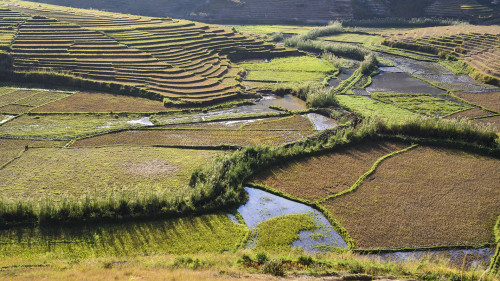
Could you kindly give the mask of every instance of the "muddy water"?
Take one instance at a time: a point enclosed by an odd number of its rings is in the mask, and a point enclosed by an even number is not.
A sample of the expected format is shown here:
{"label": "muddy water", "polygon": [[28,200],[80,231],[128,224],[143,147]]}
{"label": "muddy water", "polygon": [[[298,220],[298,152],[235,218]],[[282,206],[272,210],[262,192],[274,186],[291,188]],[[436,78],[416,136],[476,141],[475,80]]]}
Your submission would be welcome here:
{"label": "muddy water", "polygon": [[128,124],[137,125],[150,126],[155,125],[150,121],[149,117],[142,117],[142,118],[134,120],[127,121]]}
{"label": "muddy water", "polygon": [[266,95],[260,100],[256,102],[256,105],[264,107],[275,106],[283,107],[284,108],[290,110],[306,110],[307,108],[306,102],[294,96],[290,95],[279,96],[273,95]]}
{"label": "muddy water", "polygon": [[237,210],[241,215],[249,228],[254,229],[261,223],[275,217],[296,214],[306,214],[314,216],[314,220],[317,228],[311,231],[303,231],[299,234],[300,238],[293,243],[291,247],[300,247],[309,251],[322,251],[334,248],[343,248],[347,247],[345,242],[322,214],[309,206],[283,198],[255,188],[245,187],[245,190],[249,193],[249,198],[248,202]]}
{"label": "muddy water", "polygon": [[0,124],[6,123],[7,122],[14,118],[16,116],[4,115],[0,115]]}
{"label": "muddy water", "polygon": [[279,111],[268,107],[273,106],[279,106],[291,110],[303,110],[307,109],[306,103],[298,98],[290,95],[286,95],[282,97],[274,95],[268,95],[257,101],[252,105],[241,106],[227,109],[208,112],[203,112],[178,116],[160,116],[155,119],[162,125],[209,121],[219,119],[223,117],[227,117],[229,118],[233,115],[244,115],[248,117],[256,116],[263,113],[279,113]]}
{"label": "muddy water", "polygon": [[491,248],[481,248],[479,249],[463,249],[449,250],[427,251],[401,252],[386,253],[377,255],[384,261],[407,261],[427,259],[434,260],[448,260],[451,266],[461,267],[465,256],[465,264],[467,269],[472,268],[480,268],[484,269],[488,267],[491,259],[495,253],[495,249]]}
{"label": "muddy water", "polygon": [[430,85],[403,72],[389,72],[381,71],[381,73],[372,78],[372,84],[365,90],[370,93],[377,92],[409,93],[414,94],[429,94],[434,95],[445,94],[446,92]]}
{"label": "muddy water", "polygon": [[[457,75],[438,63],[434,62],[429,62],[419,61],[408,58],[378,54],[386,59],[391,61],[394,64],[395,68],[429,82],[441,88],[454,91],[461,91],[482,92],[496,87],[490,85],[484,84],[471,78],[467,75]],[[378,68],[382,72],[388,72],[388,70],[384,68]]]}
{"label": "muddy water", "polygon": [[336,79],[333,79],[329,80],[329,87],[335,88],[343,81],[351,77],[355,70],[356,69],[343,69],[342,71]]}
{"label": "muddy water", "polygon": [[332,119],[316,113],[311,113],[306,115],[313,124],[316,130],[322,130],[331,128],[337,126],[337,123]]}

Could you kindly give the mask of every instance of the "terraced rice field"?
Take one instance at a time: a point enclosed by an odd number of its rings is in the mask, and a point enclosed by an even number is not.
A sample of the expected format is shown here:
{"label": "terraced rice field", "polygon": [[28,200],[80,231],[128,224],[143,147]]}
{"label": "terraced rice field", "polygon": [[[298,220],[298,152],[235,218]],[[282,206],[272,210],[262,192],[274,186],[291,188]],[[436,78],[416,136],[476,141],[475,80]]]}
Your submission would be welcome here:
{"label": "terraced rice field", "polygon": [[9,114],[13,115],[22,114],[30,111],[36,108],[70,96],[72,93],[61,91],[35,90],[4,87],[0,94],[0,113],[5,114]]}
{"label": "terraced rice field", "polygon": [[46,70],[55,73],[68,73],[87,80],[118,84],[124,87],[134,87],[143,91],[146,96],[156,99],[166,98],[183,102],[207,102],[237,97],[242,94],[237,78],[240,71],[231,64],[229,57],[241,57],[278,56],[293,52],[238,34],[223,28],[180,20],[140,17],[93,11],[72,10],[50,5],[34,5],[27,2],[20,2],[15,5],[7,5],[9,10],[26,18],[17,26],[18,31],[11,45],[14,62],[14,69],[19,72]]}
{"label": "terraced rice field", "polygon": [[64,141],[50,141],[28,140],[6,139],[0,139],[0,166],[12,160],[19,155],[24,151],[26,146],[30,148],[47,148],[62,147],[67,143]]}
{"label": "terraced rice field", "polygon": [[388,104],[392,104],[398,107],[422,114],[429,116],[442,116],[467,109],[468,107],[457,102],[453,102],[445,99],[428,95],[420,95],[400,93],[385,93],[377,92],[371,94],[371,97],[375,99]]}
{"label": "terraced rice field", "polygon": [[157,129],[153,130],[132,130],[98,136],[90,138],[78,140],[74,143],[74,147],[95,146],[126,145],[131,145],[152,146],[152,145],[163,146],[211,147],[225,145],[241,146],[262,145],[272,145],[276,146],[299,140],[308,136],[316,132],[315,130],[280,130],[276,131],[268,130],[234,130],[200,129]]}
{"label": "terraced rice field", "polygon": [[381,117],[386,120],[392,120],[401,121],[410,118],[418,116],[417,114],[405,109],[397,107],[391,104],[382,103],[362,96],[348,95],[338,95],[337,99],[340,105],[361,116],[367,117],[377,115]]}
{"label": "terraced rice field", "polygon": [[500,27],[496,26],[456,26],[452,27],[438,27],[418,29],[403,33],[397,34],[387,34],[384,43],[386,45],[429,53],[444,56],[447,54],[451,54],[466,62],[478,72],[474,75],[490,83],[498,85],[500,77]]}
{"label": "terraced rice field", "polygon": [[256,82],[286,82],[309,81],[317,81],[336,71],[336,69],[330,63],[314,57],[308,56],[301,57],[294,57],[273,59],[269,62],[247,63],[241,63],[239,66],[249,71],[248,75],[245,77],[245,81]]}
{"label": "terraced rice field", "polygon": [[[108,148],[89,148],[71,149],[49,148],[30,148],[19,158],[0,171],[0,189],[4,198],[13,200],[24,199],[34,200],[51,197],[57,201],[67,198],[79,198],[86,195],[104,198],[113,194],[146,194],[154,192],[169,194],[170,198],[186,196],[192,189],[188,188],[189,178],[191,174],[196,168],[208,163],[223,153],[216,151],[208,151],[160,148],[122,147],[110,147]],[[11,144],[18,149],[18,143]],[[25,142],[30,145],[34,143]]]}
{"label": "terraced rice field", "polygon": [[47,138],[48,139],[71,139],[76,137],[111,131],[118,129],[132,128],[140,126],[145,126],[143,122],[147,122],[147,117],[136,115],[130,115],[122,116],[110,114],[96,115],[86,114],[88,115],[66,115],[50,115],[46,116],[26,115],[20,117],[5,124],[0,127],[0,136],[5,137]]}
{"label": "terraced rice field", "polygon": [[63,99],[40,107],[31,111],[33,113],[86,113],[90,112],[97,113],[107,113],[112,112],[116,113],[125,112],[159,112],[168,110],[166,109],[161,102],[143,98],[92,92],[79,92]]}
{"label": "terraced rice field", "polygon": [[31,260],[41,258],[48,255],[59,258],[77,260],[95,257],[106,258],[112,258],[117,256],[126,257],[173,253],[178,255],[200,253],[216,253],[235,250],[238,244],[248,230],[245,226],[234,223],[224,214],[214,214],[160,221],[126,223],[119,225],[102,225],[91,227],[75,227],[52,230],[8,230],[0,232],[0,257],[6,259],[18,257],[21,251],[24,257]]}
{"label": "terraced rice field", "polygon": [[476,93],[472,93],[456,92],[455,95],[473,104],[478,105],[491,111],[498,113],[500,113],[500,92],[494,92]]}
{"label": "terraced rice field", "polygon": [[353,238],[357,248],[365,249],[388,248],[407,248],[452,245],[477,245],[494,242],[492,228],[498,217],[500,190],[496,183],[500,182],[500,169],[499,160],[452,150],[427,147],[419,147],[407,152],[397,155],[382,162],[374,174],[368,177],[355,192],[327,201],[323,204],[348,231]]}
{"label": "terraced rice field", "polygon": [[357,145],[327,154],[283,164],[272,168],[257,175],[251,182],[264,185],[274,189],[296,197],[313,201],[321,199],[348,189],[357,181],[359,177],[369,170],[377,159],[385,155],[405,148],[407,145],[397,143],[383,142],[371,142],[363,144]]}

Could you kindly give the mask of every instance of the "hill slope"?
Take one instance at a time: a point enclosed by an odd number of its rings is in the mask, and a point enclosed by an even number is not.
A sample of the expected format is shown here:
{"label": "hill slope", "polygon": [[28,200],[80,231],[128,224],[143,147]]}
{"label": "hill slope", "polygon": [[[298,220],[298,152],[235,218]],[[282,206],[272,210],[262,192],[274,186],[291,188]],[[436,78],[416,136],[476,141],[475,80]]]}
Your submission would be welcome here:
{"label": "hill slope", "polygon": [[341,20],[354,18],[363,19],[374,17],[418,17],[429,16],[434,17],[474,19],[478,17],[488,17],[494,15],[495,11],[474,0],[423,0],[419,1],[405,0],[268,0],[154,0],[146,1],[124,0],[89,0],[85,1],[73,0],[32,0],[38,2],[84,8],[88,8],[149,16],[163,17],[168,16],[172,17],[221,23],[235,22],[240,23],[250,22],[255,23],[284,23],[299,22],[324,23],[333,20]]}

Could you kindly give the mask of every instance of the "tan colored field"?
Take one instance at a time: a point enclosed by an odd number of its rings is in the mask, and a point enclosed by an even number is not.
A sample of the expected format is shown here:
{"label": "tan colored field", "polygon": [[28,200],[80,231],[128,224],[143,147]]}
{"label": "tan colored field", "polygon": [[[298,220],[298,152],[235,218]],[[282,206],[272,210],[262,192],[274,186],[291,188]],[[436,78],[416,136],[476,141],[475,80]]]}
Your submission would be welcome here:
{"label": "tan colored field", "polygon": [[500,212],[500,160],[452,150],[426,147],[419,147],[386,160],[377,169],[355,192],[328,201],[323,204],[347,230],[353,238],[357,248],[367,249],[380,248],[398,248],[449,245],[476,245],[495,241],[492,230]]}
{"label": "tan colored field", "polygon": [[153,145],[176,146],[217,146],[223,144],[243,146],[256,145],[279,145],[298,140],[307,136],[315,131],[253,131],[231,130],[138,130],[136,131],[126,131],[112,134],[108,134],[86,139],[76,141],[74,147],[95,146],[120,145],[141,145],[148,146]]}
{"label": "tan colored field", "polygon": [[492,125],[495,129],[496,127],[497,132],[500,132],[500,116],[496,116],[492,117],[476,119],[472,120],[473,123],[487,125]]}
{"label": "tan colored field", "polygon": [[383,36],[401,36],[402,38],[407,37],[420,37],[427,36],[431,37],[440,36],[447,36],[465,33],[477,33],[500,34],[500,26],[494,25],[487,26],[469,25],[460,26],[459,24],[455,26],[447,26],[433,27],[421,28],[409,30],[399,30],[399,29],[387,31]]}
{"label": "tan colored field", "polygon": [[0,191],[1,197],[11,199],[25,199],[30,200],[54,196],[55,201],[61,200],[65,197],[77,197],[88,195],[99,197],[108,196],[113,192],[117,194],[163,192],[171,196],[183,196],[191,190],[188,186],[189,178],[193,171],[222,153],[218,151],[209,151],[167,148],[133,147],[109,147],[103,148],[62,149],[58,148],[36,148],[30,149],[19,158],[0,171]]}
{"label": "tan colored field", "polygon": [[55,147],[61,147],[65,145],[66,141],[61,142],[59,141],[47,141],[27,140],[5,139],[0,139],[0,166],[7,162],[11,160],[18,155],[22,151],[24,150],[26,145],[30,147],[48,147],[46,148]]}
{"label": "tan colored field", "polygon": [[500,113],[500,91],[496,92],[478,93],[467,93],[459,92],[455,93],[455,95],[471,103],[482,106],[487,109],[490,110]]}
{"label": "tan colored field", "polygon": [[488,111],[486,111],[480,108],[472,108],[467,110],[456,113],[453,114],[446,117],[448,119],[456,119],[471,118],[485,116],[491,115],[492,113]]}
{"label": "tan colored field", "polygon": [[287,117],[276,120],[265,120],[258,122],[254,122],[245,125],[241,128],[247,130],[247,129],[270,130],[315,130],[314,126],[310,120],[306,117],[301,115],[296,115]]}
{"label": "tan colored field", "polygon": [[349,188],[356,182],[359,177],[369,170],[377,159],[387,154],[408,147],[404,144],[386,142],[384,143],[377,143],[373,142],[354,146],[324,155],[297,161],[281,165],[272,169],[262,172],[253,179],[254,183],[266,185],[272,188],[297,197],[309,200],[317,200],[339,192]]}
{"label": "tan colored field", "polygon": [[142,98],[108,94],[103,93],[81,92],[60,100],[49,104],[36,109],[32,112],[40,113],[55,112],[135,112],[158,112],[167,110],[161,102]]}

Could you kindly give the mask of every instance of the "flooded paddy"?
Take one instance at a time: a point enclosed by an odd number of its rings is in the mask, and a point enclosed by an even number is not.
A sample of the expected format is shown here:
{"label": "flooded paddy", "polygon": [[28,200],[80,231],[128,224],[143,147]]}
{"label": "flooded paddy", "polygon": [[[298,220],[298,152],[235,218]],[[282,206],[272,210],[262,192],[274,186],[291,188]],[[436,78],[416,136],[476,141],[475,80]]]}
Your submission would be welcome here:
{"label": "flooded paddy", "polygon": [[247,225],[251,230],[255,229],[260,223],[276,217],[295,214],[307,214],[313,216],[316,228],[310,231],[301,231],[299,234],[300,238],[292,243],[292,247],[299,247],[308,251],[322,251],[334,248],[346,248],[347,245],[340,235],[335,230],[324,216],[319,212],[311,207],[304,204],[289,200],[270,193],[255,188],[245,187],[249,195],[249,201],[244,205],[240,206],[237,210]]}
{"label": "flooded paddy", "polygon": [[319,130],[317,131],[328,129],[337,126],[337,123],[332,119],[316,113],[310,113],[306,115],[313,124],[316,130]]}
{"label": "flooded paddy", "polygon": [[377,92],[409,93],[414,94],[427,94],[436,95],[445,94],[446,91],[436,88],[425,82],[413,77],[406,73],[402,72],[398,72],[394,71],[388,72],[381,71],[381,73],[372,78],[372,84],[366,88],[366,91],[370,93]]}

